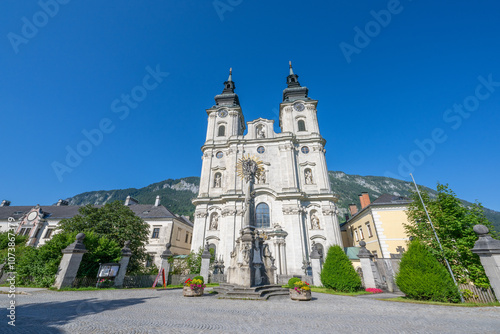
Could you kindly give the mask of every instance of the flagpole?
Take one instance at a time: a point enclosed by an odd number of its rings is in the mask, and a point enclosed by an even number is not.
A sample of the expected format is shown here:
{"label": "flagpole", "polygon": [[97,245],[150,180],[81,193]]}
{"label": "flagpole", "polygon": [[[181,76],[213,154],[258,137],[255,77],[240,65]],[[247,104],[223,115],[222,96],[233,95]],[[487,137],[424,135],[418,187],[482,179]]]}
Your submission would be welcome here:
{"label": "flagpole", "polygon": [[410,175],[411,176],[417,192],[424,209],[431,226],[442,253],[444,259],[448,269],[452,277],[453,281],[457,287],[459,291],[461,302],[464,303],[464,299],[456,280],[448,261],[446,258],[444,251],[431,219],[425,205],[415,180],[411,172]]}

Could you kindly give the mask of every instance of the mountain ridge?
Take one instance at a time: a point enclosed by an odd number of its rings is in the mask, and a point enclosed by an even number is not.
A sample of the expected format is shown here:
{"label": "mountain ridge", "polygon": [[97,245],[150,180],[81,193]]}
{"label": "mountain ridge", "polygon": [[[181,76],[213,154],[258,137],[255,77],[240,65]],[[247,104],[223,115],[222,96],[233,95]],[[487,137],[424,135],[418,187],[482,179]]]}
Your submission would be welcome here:
{"label": "mountain ridge", "polygon": [[[88,204],[99,205],[117,200],[124,201],[129,195],[137,200],[142,204],[154,204],[157,195],[161,196],[161,203],[175,214],[193,217],[195,207],[190,201],[198,195],[200,177],[193,176],[177,179],[169,179],[151,184],[142,188],[134,188],[92,191],[79,194],[67,199],[70,205],[84,205]],[[384,176],[369,176],[353,175],[340,171],[328,171],[331,187],[335,193],[339,195],[338,206],[341,213],[340,218],[341,223],[345,220],[344,216],[348,211],[349,204],[354,203],[359,206],[359,200],[358,195],[364,192],[368,192],[371,203],[382,194],[387,193],[397,196],[408,196],[414,187],[413,183]],[[500,212],[485,208],[485,214],[495,227],[496,231],[500,231]],[[429,193],[434,198],[438,192],[430,188],[423,186]],[[469,201],[461,200],[464,205],[468,206],[473,205]]]}

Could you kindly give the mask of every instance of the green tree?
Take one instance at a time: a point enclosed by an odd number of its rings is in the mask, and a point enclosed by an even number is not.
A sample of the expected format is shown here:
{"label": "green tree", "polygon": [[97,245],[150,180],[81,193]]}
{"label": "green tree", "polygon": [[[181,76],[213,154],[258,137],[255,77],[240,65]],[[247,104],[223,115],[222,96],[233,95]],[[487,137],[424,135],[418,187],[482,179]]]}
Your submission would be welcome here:
{"label": "green tree", "polygon": [[149,225],[142,219],[136,216],[128,206],[124,206],[120,201],[106,204],[99,208],[89,205],[79,208],[79,214],[71,218],[61,220],[59,227],[63,232],[72,233],[84,232],[83,233],[93,232],[100,236],[105,236],[109,239],[115,241],[118,245],[123,246],[126,240],[130,240],[130,248],[133,253],[128,266],[127,273],[144,271],[144,263],[147,257],[144,247],[148,241],[149,231]]}
{"label": "green tree", "polygon": [[458,289],[454,283],[448,270],[436,258],[428,249],[426,246],[415,238],[409,245],[408,250],[404,253],[400,263],[400,268],[396,278],[396,283],[401,290],[407,297],[418,300],[428,300],[442,302],[460,302],[460,297]]}
{"label": "green tree", "polygon": [[[20,254],[16,254],[16,267],[18,283],[20,284],[47,287],[53,285],[58,268],[63,255],[62,250],[75,241],[77,232],[71,233],[59,233],[53,236],[53,238],[45,244],[37,248],[26,246]],[[86,236],[83,242],[88,252],[84,254],[77,275],[78,277],[89,276],[94,278],[97,274],[99,263],[118,262],[121,256],[121,247],[115,242],[103,236],[90,232]]]}
{"label": "green tree", "polygon": [[[446,257],[458,282],[463,283],[471,282],[480,287],[489,287],[489,282],[477,255],[470,252],[478,238],[473,231],[474,225],[479,224],[486,225],[494,235],[494,230],[490,222],[486,219],[482,205],[477,202],[470,207],[465,207],[449,187],[438,183],[437,188],[437,197],[431,198],[427,192],[420,188],[421,195],[441,243]],[[407,209],[408,223],[404,225],[408,235],[416,238],[429,247],[429,251],[444,265],[443,254],[435,237],[421,202],[417,193],[415,191],[411,196],[413,201]]]}
{"label": "green tree", "polygon": [[337,291],[346,292],[354,292],[360,290],[361,286],[362,286],[360,278],[353,267],[351,262],[341,247],[337,245],[328,248],[327,256],[320,275],[322,284],[326,287]]}

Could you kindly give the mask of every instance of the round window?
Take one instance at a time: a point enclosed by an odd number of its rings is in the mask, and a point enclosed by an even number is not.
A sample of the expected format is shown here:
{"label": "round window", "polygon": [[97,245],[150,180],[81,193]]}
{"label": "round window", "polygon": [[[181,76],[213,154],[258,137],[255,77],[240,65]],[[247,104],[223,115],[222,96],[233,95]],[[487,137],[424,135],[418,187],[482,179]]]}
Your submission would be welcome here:
{"label": "round window", "polygon": [[216,153],[216,157],[219,158],[219,159],[223,157],[223,152],[220,151]]}
{"label": "round window", "polygon": [[303,146],[301,149],[301,152],[305,154],[309,153],[309,148],[307,146]]}
{"label": "round window", "polygon": [[261,154],[265,152],[265,148],[263,146],[259,146],[257,149],[257,152]]}

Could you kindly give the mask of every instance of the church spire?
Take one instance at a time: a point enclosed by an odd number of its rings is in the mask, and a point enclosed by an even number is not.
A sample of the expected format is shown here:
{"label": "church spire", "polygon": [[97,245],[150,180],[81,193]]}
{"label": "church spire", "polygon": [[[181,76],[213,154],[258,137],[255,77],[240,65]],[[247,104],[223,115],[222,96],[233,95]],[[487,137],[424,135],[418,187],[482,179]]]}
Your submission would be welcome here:
{"label": "church spire", "polygon": [[302,87],[298,81],[298,75],[294,74],[291,61],[289,61],[289,74],[287,78],[287,88],[283,92],[283,102],[292,101],[299,99],[309,99],[307,95],[308,95],[308,91],[307,87]]}
{"label": "church spire", "polygon": [[216,105],[228,105],[226,106],[235,105],[239,105],[239,100],[237,94],[234,93],[235,88],[235,84],[232,80],[232,69],[231,67],[229,71],[229,75],[228,80],[224,82],[224,88],[221,94],[215,96]]}

